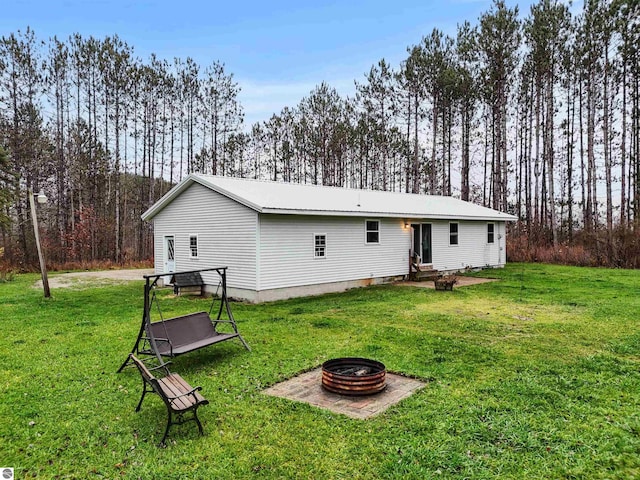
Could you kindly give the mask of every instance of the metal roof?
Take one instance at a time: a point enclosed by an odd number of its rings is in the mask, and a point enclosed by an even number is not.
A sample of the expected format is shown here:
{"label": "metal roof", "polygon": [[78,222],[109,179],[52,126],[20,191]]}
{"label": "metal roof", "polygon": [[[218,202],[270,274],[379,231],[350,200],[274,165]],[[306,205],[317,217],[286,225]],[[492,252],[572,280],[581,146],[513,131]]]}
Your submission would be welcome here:
{"label": "metal roof", "polygon": [[515,216],[451,197],[444,196],[413,194],[300,184],[274,182],[199,174],[190,174],[142,215],[143,220],[150,220],[192,184],[197,183],[232,199],[260,213],[309,215],[375,217],[388,217],[414,219],[444,219],[467,220],[512,221],[518,220]]}

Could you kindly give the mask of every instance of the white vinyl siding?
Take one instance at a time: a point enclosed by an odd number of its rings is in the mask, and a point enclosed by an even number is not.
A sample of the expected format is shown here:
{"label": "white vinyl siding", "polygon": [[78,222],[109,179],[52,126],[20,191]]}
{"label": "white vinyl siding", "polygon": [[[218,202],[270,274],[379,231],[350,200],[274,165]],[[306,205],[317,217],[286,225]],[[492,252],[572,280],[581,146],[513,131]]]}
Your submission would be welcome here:
{"label": "white vinyl siding", "polygon": [[[366,221],[372,218],[309,215],[261,214],[195,182],[154,217],[155,258],[156,272],[163,273],[164,236],[175,236],[175,272],[218,266],[228,266],[229,287],[256,291],[357,280],[377,279],[408,274],[408,257],[412,242],[411,229],[404,227],[405,223],[430,223],[432,227],[433,268],[443,271],[463,269],[467,267],[501,266],[505,264],[505,222],[494,222],[494,244],[488,243],[487,221],[458,221],[458,247],[450,247],[450,220],[392,218],[377,218],[379,243],[366,243]],[[316,257],[316,240],[324,235],[324,257]],[[197,236],[198,259],[191,258],[191,236]],[[216,275],[204,279],[214,285],[216,281]]]}
{"label": "white vinyl siding", "polygon": [[505,239],[503,235],[505,224],[501,222],[495,222],[495,242],[491,244],[487,243],[487,223],[479,221],[458,221],[458,245],[454,247],[450,245],[450,222],[433,220],[432,225],[433,268],[442,271],[463,269],[469,267],[503,266],[505,262]]}
{"label": "white vinyl siding", "polygon": [[[175,235],[175,271],[183,271],[213,267],[228,266],[228,287],[256,290],[257,222],[257,213],[249,208],[198,184],[193,184],[165,208],[154,218],[155,257],[156,273],[162,273],[163,247],[162,242],[165,235]],[[191,256],[191,236],[197,236],[198,260]],[[214,285],[218,282],[215,274],[205,274],[205,281]]]}
{"label": "white vinyl siding", "polygon": [[[363,245],[363,233],[364,223],[362,218],[280,215],[267,214],[260,217],[260,288],[265,290],[269,289],[401,275],[408,274],[408,254],[410,246],[410,230],[403,227],[405,223],[400,219],[382,219],[378,221],[380,238],[385,238],[383,243]],[[309,239],[317,232],[323,232],[330,241],[331,253],[321,262],[316,261],[309,253]]]}
{"label": "white vinyl siding", "polygon": [[[387,192],[364,192],[341,189],[247,181],[217,177],[198,177],[181,183],[145,214],[145,218],[154,220],[155,271],[161,275],[165,270],[165,238],[174,238],[175,272],[223,266],[228,266],[228,287],[237,290],[238,298],[282,298],[290,292],[295,295],[378,283],[409,274],[409,253],[413,242],[411,224],[429,224],[431,228],[432,266],[439,271],[452,271],[489,266],[504,266],[506,259],[504,216],[510,220],[516,218],[449,198],[394,194]],[[215,288],[218,277],[214,274],[205,274],[205,281]],[[310,199],[305,195],[316,192],[320,198]],[[370,206],[365,210],[361,195]],[[452,232],[458,245],[451,244]],[[458,232],[451,231],[455,223]]]}

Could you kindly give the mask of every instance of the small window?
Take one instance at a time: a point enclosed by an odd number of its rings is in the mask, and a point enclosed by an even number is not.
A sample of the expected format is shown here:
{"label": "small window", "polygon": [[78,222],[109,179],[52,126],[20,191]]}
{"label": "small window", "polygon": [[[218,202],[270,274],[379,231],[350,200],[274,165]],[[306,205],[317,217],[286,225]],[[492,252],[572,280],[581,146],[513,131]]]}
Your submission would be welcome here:
{"label": "small window", "polygon": [[198,256],[198,236],[196,235],[190,235],[189,239],[190,247],[190,257],[193,258],[197,258]]}
{"label": "small window", "polygon": [[326,234],[314,234],[314,258],[326,258]]}
{"label": "small window", "polygon": [[495,224],[491,223],[487,223],[487,243],[492,244],[494,243],[494,232]]}
{"label": "small window", "polygon": [[379,226],[379,221],[375,220],[366,220],[366,244],[378,244],[380,239]]}
{"label": "small window", "polygon": [[450,223],[450,245],[458,245],[458,232],[459,224],[457,223]]}

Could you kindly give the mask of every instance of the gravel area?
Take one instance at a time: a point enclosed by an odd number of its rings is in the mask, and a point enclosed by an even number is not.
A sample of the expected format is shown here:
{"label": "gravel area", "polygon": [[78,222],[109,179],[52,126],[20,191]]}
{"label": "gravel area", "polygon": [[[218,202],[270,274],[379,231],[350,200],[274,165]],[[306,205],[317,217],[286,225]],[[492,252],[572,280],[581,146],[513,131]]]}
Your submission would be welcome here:
{"label": "gravel area", "polygon": [[[143,275],[150,275],[154,273],[154,269],[123,269],[119,270],[93,271],[65,273],[60,274],[54,273],[49,275],[49,280],[50,288],[71,288],[69,287],[81,288],[102,285],[108,285],[123,282],[143,279]],[[458,276],[456,284],[454,288],[496,281],[496,279]],[[434,283],[430,281],[415,282],[403,281],[395,284],[399,285],[412,286],[424,288],[434,288]],[[33,288],[42,288],[42,281],[37,281]]]}
{"label": "gravel area", "polygon": [[[59,273],[49,274],[48,278],[49,282],[50,288],[80,288],[112,284],[136,280],[143,280],[143,275],[150,275],[154,273],[154,269],[124,269],[120,270],[90,271],[85,272]],[[42,282],[40,279],[34,286],[34,288],[42,288]]]}

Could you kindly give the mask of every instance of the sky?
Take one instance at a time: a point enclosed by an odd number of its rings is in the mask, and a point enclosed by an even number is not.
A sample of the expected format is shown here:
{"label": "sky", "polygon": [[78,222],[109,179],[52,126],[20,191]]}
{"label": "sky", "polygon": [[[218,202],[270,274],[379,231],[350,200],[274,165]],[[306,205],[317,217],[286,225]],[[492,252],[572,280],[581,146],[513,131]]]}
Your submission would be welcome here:
{"label": "sky", "polygon": [[[294,107],[316,86],[325,81],[343,96],[355,94],[354,80],[361,81],[373,65],[383,58],[395,69],[406,56],[407,48],[417,43],[435,27],[455,37],[456,26],[466,20],[475,26],[480,15],[491,8],[491,0],[416,0],[268,1],[233,0],[229,1],[107,0],[4,0],[0,13],[0,35],[4,36],[30,27],[41,41],[56,36],[63,40],[73,33],[100,38],[116,34],[134,48],[135,54],[146,61],[151,53],[162,59],[191,57],[203,68],[216,61],[224,63],[226,72],[233,74],[241,89],[239,98],[244,108],[246,125],[265,120],[286,106]],[[507,6],[519,5],[521,16],[528,14],[531,1],[508,1]]]}

